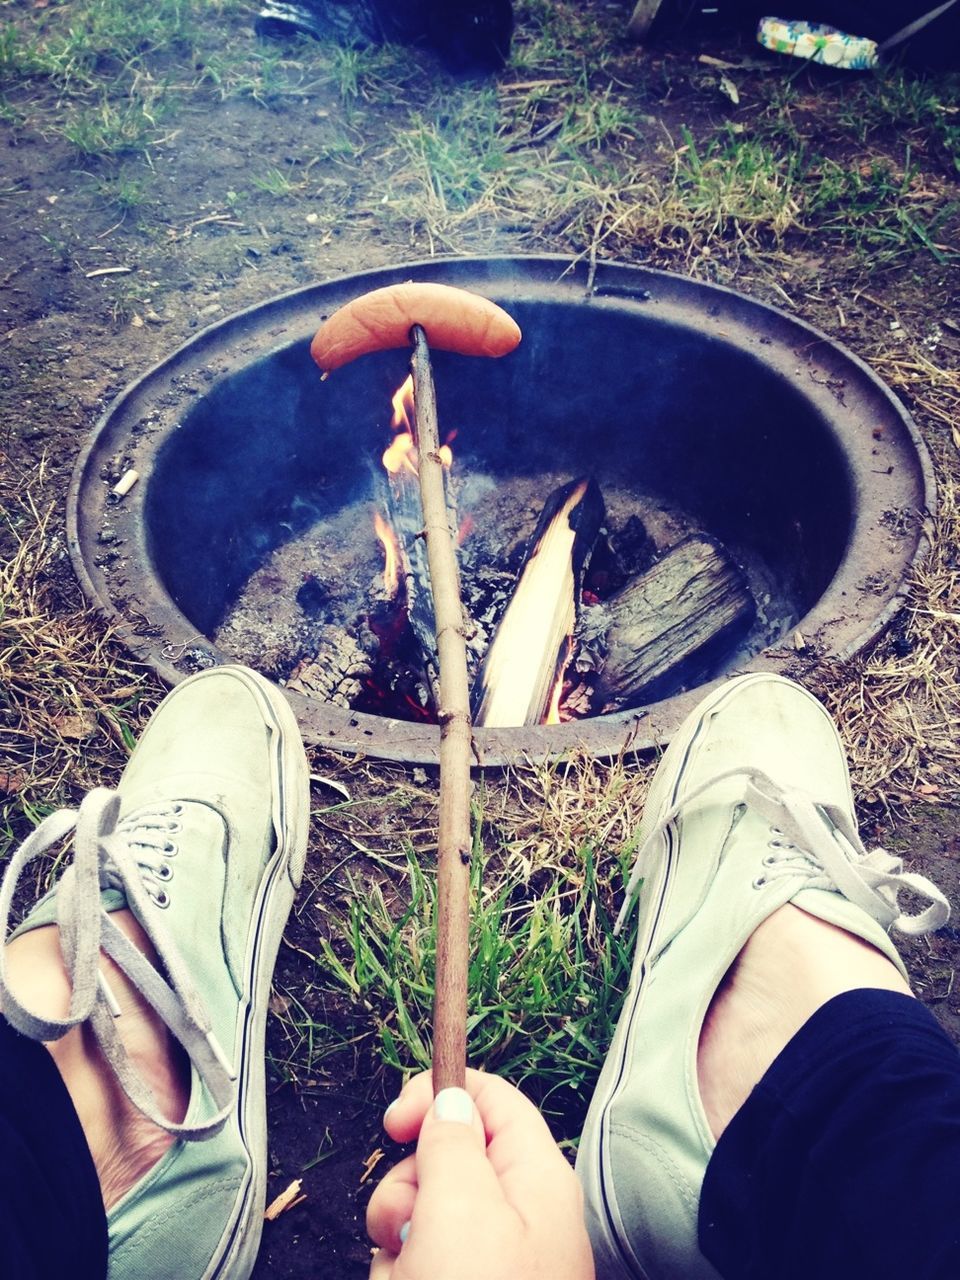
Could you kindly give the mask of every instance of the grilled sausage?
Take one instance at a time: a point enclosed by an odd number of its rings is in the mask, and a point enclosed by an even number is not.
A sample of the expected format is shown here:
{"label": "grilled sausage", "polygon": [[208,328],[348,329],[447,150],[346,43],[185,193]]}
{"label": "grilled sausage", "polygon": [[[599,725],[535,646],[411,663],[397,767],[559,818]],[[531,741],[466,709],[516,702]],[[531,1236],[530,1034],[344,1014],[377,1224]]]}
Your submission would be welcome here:
{"label": "grilled sausage", "polygon": [[311,343],[311,355],[325,374],[364,354],[379,350],[407,347],[411,344],[410,332],[415,323],[422,325],[431,347],[471,355],[499,357],[512,351],[520,341],[521,333],[517,324],[502,308],[480,295],[447,285],[434,283],[408,282],[373,290],[345,304],[321,325]]}

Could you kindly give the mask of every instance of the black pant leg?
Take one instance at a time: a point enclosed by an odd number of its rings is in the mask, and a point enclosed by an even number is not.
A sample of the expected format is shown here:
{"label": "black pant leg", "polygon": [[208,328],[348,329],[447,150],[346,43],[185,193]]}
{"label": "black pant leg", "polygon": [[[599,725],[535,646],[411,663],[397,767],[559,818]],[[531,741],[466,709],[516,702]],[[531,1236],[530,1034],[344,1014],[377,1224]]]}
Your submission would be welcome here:
{"label": "black pant leg", "polygon": [[701,1250],[727,1280],[956,1280],[960,1275],[960,1054],[926,1009],[908,996],[880,990],[860,990],[840,995],[819,1010],[784,1049],[720,1138],[707,1169],[700,1202],[699,1235]]}
{"label": "black pant leg", "polygon": [[41,1045],[19,1035],[0,1015],[0,1275],[5,1280],[105,1280],[108,1254],[107,1226],[97,1173],[82,1129],[67,1090],[49,1052]]}

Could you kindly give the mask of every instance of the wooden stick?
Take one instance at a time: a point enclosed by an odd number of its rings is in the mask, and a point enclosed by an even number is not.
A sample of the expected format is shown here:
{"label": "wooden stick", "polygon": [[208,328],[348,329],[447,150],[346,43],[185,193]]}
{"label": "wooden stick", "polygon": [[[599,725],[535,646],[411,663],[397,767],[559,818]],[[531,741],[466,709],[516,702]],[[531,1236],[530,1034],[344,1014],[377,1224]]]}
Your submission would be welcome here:
{"label": "wooden stick", "polygon": [[470,816],[472,735],[466,647],[454,534],[449,527],[430,354],[423,328],[414,324],[411,334],[415,346],[412,362],[421,497],[433,598],[439,667],[440,702],[438,712],[441,733],[440,756],[439,829],[437,864],[437,940],[433,1040],[433,1091],[465,1084],[471,830]]}

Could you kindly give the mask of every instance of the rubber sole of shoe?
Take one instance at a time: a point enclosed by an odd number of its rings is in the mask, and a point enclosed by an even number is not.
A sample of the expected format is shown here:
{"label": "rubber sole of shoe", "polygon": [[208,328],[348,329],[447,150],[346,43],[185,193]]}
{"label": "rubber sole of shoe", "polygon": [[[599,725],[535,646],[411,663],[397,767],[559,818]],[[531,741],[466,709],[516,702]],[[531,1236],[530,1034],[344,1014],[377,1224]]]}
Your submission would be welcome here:
{"label": "rubber sole of shoe", "polygon": [[300,732],[294,714],[280,690],[246,668],[227,667],[218,669],[239,678],[261,704],[264,720],[271,732],[271,767],[278,806],[276,817],[278,847],[264,873],[252,916],[244,969],[246,979],[241,999],[233,1061],[242,1065],[238,1085],[237,1115],[241,1139],[249,1155],[249,1176],[239,1193],[234,1211],[202,1280],[246,1280],[253,1268],[261,1239],[267,1175],[266,1159],[265,1032],[269,990],[281,939],[305,866],[309,825],[309,775]]}

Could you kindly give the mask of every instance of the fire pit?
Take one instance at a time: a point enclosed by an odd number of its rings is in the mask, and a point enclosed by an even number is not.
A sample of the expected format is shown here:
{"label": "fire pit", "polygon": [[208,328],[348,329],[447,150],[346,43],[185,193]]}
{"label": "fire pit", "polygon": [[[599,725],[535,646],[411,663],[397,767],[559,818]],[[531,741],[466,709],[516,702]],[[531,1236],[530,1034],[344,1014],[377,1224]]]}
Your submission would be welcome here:
{"label": "fire pit", "polygon": [[[67,505],[71,552],[84,592],[115,623],[128,647],[171,683],[204,666],[240,658],[286,684],[306,737],[334,748],[407,761],[435,761],[440,736],[427,704],[406,688],[385,694],[370,673],[398,614],[376,583],[384,559],[372,525],[382,506],[381,455],[390,440],[390,398],[407,371],[403,351],[366,356],[321,382],[307,345],[320,320],[360,292],[410,277],[454,284],[490,296],[513,314],[525,334],[516,353],[497,361],[434,354],[441,428],[452,440],[465,532],[463,572],[514,578],[522,558],[519,535],[531,532],[542,503],[573,481],[592,480],[606,502],[601,544],[582,596],[592,607],[614,609],[625,572],[656,574],[670,557],[694,556],[687,575],[702,575],[698,556],[720,556],[751,601],[738,626],[645,689],[644,704],[596,715],[613,697],[575,698],[577,676],[568,676],[564,723],[476,730],[477,751],[485,764],[584,748],[602,756],[665,741],[710,679],[728,670],[793,670],[799,658],[848,656],[873,639],[901,606],[903,580],[923,548],[925,519],[934,502],[930,465],[914,426],[898,402],[863,364],[809,326],[731,291],[640,268],[600,263],[595,274],[562,258],[518,258],[438,260],[355,276],[288,294],[206,330],[127,390],[108,411],[78,462]],[[358,596],[369,635],[349,635],[344,600]],[[344,681],[330,685],[329,648],[339,644],[363,651],[338,662]],[[493,568],[469,542],[496,554]]]}

